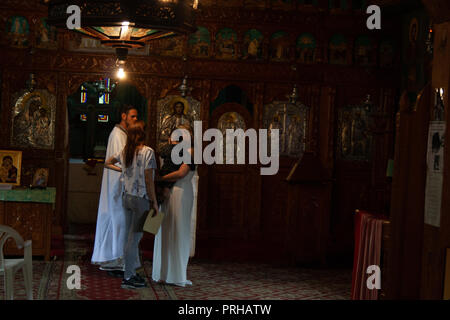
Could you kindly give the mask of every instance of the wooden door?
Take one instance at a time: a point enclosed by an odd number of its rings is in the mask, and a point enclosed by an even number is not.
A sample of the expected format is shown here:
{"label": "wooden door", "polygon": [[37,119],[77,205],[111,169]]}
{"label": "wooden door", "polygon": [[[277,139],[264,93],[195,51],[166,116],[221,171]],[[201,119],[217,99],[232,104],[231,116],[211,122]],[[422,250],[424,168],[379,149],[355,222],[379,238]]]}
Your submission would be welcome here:
{"label": "wooden door", "polygon": [[[205,165],[204,168],[207,172],[202,196],[206,198],[199,222],[198,238],[199,242],[199,255],[205,257],[215,259],[239,260],[249,259],[249,252],[254,252],[257,258],[256,252],[252,251],[256,244],[255,237],[258,233],[259,219],[260,188],[259,165],[248,165],[248,141],[246,140],[246,164],[221,164]],[[210,118],[209,127],[221,129],[223,121],[232,113],[245,125],[244,131],[253,127],[252,117],[249,111],[241,105],[236,103],[227,103],[215,109]]]}

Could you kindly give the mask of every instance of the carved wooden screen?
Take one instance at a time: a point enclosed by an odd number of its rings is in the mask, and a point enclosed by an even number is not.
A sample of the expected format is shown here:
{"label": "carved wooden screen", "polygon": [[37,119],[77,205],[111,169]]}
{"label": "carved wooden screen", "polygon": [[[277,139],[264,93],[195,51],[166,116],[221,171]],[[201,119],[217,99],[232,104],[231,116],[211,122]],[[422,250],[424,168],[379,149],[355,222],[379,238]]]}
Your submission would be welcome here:
{"label": "carved wooden screen", "polygon": [[264,106],[264,121],[263,128],[270,130],[275,129],[279,129],[279,146],[280,156],[294,157],[299,159],[307,149],[307,144],[309,140],[309,134],[308,130],[309,126],[309,108],[300,102],[293,104],[286,101],[275,101],[272,103]]}
{"label": "carved wooden screen", "polygon": [[[172,130],[178,125],[184,124],[190,126],[192,130],[194,127],[194,121],[200,121],[200,102],[191,97],[184,98],[180,96],[173,95],[169,95],[157,102],[157,140],[158,138],[157,147],[158,149],[167,142],[167,138],[169,137]],[[183,105],[184,109],[179,109],[177,114],[176,104]]]}
{"label": "carved wooden screen", "polygon": [[[202,216],[200,228],[204,234],[208,233],[213,241],[219,238],[229,241],[234,240],[240,241],[248,238],[248,223],[257,223],[254,219],[256,208],[253,201],[252,195],[258,195],[254,191],[258,189],[254,176],[259,174],[259,170],[252,170],[251,167],[256,167],[256,165],[241,164],[215,164],[208,167],[208,187],[207,194],[201,195],[207,197],[207,214]],[[217,128],[223,132],[227,129],[241,129],[246,130],[252,127],[252,119],[249,111],[241,105],[236,103],[226,103],[216,108],[212,114],[210,120],[210,128]],[[248,145],[246,148],[246,156],[248,160]]]}
{"label": "carved wooden screen", "polygon": [[56,101],[56,97],[45,90],[25,90],[14,95],[14,106],[12,110],[12,116],[11,145],[15,147],[44,149],[54,149],[55,127]]}
{"label": "carved wooden screen", "polygon": [[[324,158],[328,153],[327,147],[333,133],[328,133],[331,121],[327,116],[322,117],[321,100],[327,96],[327,91],[317,86],[299,86],[298,102],[294,105],[288,103],[286,96],[289,92],[289,87],[269,88],[267,93],[268,97],[264,106],[262,124],[263,128],[275,127],[273,121],[277,114],[280,118],[280,139],[284,138],[281,134],[284,128],[294,133],[293,124],[298,124],[297,130],[304,136],[298,138],[301,142],[301,149],[291,154],[288,147],[287,152],[280,149],[280,157],[279,170],[276,175],[261,177],[261,208],[259,216],[260,222],[260,232],[263,236],[264,246],[269,249],[277,252],[275,256],[279,259],[284,260],[289,258],[288,246],[286,242],[288,230],[296,229],[292,234],[301,232],[297,229],[301,223],[290,226],[290,211],[295,206],[297,215],[301,214],[300,208],[305,206],[300,203],[288,203],[292,200],[288,196],[293,187],[286,180],[292,168],[305,151],[312,152],[318,156],[323,155]],[[314,188],[305,187],[302,196],[307,197],[315,192]],[[317,230],[310,228],[306,237],[316,234]],[[321,143],[319,128],[323,128],[323,138]],[[322,109],[332,112],[330,106]],[[303,226],[304,230],[308,230],[308,226]],[[321,127],[319,121],[324,122]],[[295,122],[291,121],[296,118]]]}

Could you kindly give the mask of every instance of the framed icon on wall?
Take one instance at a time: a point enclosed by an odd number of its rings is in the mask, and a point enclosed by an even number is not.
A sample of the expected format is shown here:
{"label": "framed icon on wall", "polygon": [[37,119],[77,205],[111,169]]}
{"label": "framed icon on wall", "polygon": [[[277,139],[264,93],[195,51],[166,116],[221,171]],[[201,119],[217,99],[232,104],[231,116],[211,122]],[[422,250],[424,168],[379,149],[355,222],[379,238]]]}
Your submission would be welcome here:
{"label": "framed icon on wall", "polygon": [[47,168],[37,168],[35,172],[33,178],[32,188],[46,188],[48,183],[49,169]]}
{"label": "framed icon on wall", "polygon": [[22,151],[6,150],[0,150],[0,185],[5,185],[20,186],[20,178],[22,159]]}

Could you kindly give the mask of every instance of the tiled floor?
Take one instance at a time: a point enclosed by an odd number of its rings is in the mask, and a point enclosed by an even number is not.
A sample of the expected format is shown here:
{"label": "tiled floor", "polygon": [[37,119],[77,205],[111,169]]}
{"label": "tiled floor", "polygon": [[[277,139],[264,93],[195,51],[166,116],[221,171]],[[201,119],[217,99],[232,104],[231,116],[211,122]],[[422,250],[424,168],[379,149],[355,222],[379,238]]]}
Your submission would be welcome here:
{"label": "tiled floor", "polygon": [[[323,269],[285,268],[259,264],[241,263],[214,263],[207,261],[191,260],[188,267],[188,279],[192,281],[193,285],[184,288],[159,284],[151,281],[152,262],[148,260],[144,261],[144,267],[139,271],[142,275],[146,276],[150,284],[149,288],[132,291],[119,288],[121,279],[111,277],[90,263],[90,258],[92,253],[93,239],[92,226],[80,226],[71,229],[71,235],[65,237],[65,245],[64,256],[48,262],[37,260],[33,262],[33,287],[35,299],[62,299],[66,300],[79,299],[91,299],[126,300],[130,299],[145,300],[309,300],[342,300],[350,298],[351,282],[351,269]],[[69,265],[76,265],[80,267],[81,275],[81,290],[71,290],[67,288],[67,281],[71,274],[66,272]],[[16,274],[15,299],[26,299],[22,273]],[[3,278],[0,276],[0,298],[4,297]]]}

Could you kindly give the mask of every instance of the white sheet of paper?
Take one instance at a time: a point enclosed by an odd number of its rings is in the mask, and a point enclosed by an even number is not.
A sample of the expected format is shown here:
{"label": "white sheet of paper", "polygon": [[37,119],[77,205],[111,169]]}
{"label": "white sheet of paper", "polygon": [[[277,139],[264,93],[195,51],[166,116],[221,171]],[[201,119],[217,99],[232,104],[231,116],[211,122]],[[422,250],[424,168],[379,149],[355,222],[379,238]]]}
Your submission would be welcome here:
{"label": "white sheet of paper", "polygon": [[164,213],[160,211],[158,213],[155,217],[152,217],[154,210],[155,209],[151,209],[151,211],[149,212],[144,225],[143,230],[147,232],[151,233],[155,235],[157,234],[162,223],[164,217]]}
{"label": "white sheet of paper", "polygon": [[[440,227],[443,178],[444,154],[444,141],[446,125],[444,121],[431,121],[429,128],[427,155],[427,173],[425,195],[425,208],[424,221],[425,223],[436,227]],[[439,140],[441,145],[438,144]]]}

